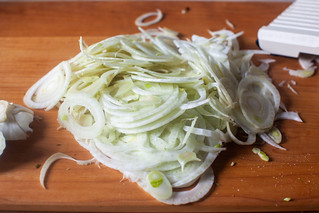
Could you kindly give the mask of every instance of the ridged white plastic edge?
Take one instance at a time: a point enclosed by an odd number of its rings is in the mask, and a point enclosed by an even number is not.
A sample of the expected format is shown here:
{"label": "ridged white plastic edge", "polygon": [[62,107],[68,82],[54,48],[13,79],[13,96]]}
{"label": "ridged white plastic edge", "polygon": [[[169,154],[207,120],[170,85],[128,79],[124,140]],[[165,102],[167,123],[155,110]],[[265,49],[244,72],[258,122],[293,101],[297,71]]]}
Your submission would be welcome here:
{"label": "ridged white plastic edge", "polygon": [[269,52],[275,54],[293,57],[298,57],[300,53],[319,55],[319,0],[297,0],[293,3],[275,19],[270,24],[259,29],[258,34],[258,40],[260,48]]}

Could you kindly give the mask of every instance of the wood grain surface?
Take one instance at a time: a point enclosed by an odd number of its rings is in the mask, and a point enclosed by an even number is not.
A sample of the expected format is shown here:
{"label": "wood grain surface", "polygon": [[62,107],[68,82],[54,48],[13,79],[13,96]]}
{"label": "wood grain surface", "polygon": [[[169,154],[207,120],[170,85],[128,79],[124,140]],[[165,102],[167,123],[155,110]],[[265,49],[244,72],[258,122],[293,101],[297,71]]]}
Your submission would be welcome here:
{"label": "wood grain surface", "polygon": [[[277,60],[271,65],[270,74],[276,86],[283,80],[294,80],[298,83],[294,87],[299,95],[293,94],[286,86],[278,88],[284,102],[289,110],[299,112],[305,123],[284,120],[276,123],[284,135],[283,145],[288,151],[278,150],[266,144],[260,147],[272,158],[270,162],[261,161],[251,150],[253,146],[239,146],[229,143],[227,151],[223,152],[213,164],[217,183],[206,197],[197,203],[180,206],[172,206],[158,203],[135,184],[122,179],[122,175],[117,171],[104,167],[100,168],[96,165],[80,166],[68,160],[58,160],[50,169],[46,180],[47,190],[42,189],[39,182],[40,168],[36,168],[38,164],[42,164],[53,153],[62,152],[79,159],[91,159],[90,154],[76,143],[68,131],[58,130],[57,109],[46,112],[42,110],[33,110],[43,119],[32,124],[34,131],[26,141],[10,141],[0,159],[0,211],[21,211],[128,212],[234,212],[311,211],[319,210],[319,84],[319,76],[317,72],[312,78],[302,79],[290,77],[283,67],[298,69],[299,65],[296,59],[274,56],[266,56]],[[235,32],[244,31],[244,35],[239,40],[242,49],[256,49],[257,30],[262,26],[266,25],[284,10],[290,4],[282,2],[188,2],[178,1],[174,2],[156,1],[103,1],[82,2],[0,2],[0,98],[23,105],[22,99],[27,89],[60,61],[69,59],[79,52],[78,42],[79,36],[83,36],[87,43],[91,44],[110,36],[139,32],[134,23],[135,18],[143,13],[160,9],[164,12],[165,16],[161,22],[151,27],[167,27],[181,32],[186,39],[193,34],[208,36],[207,30],[217,30],[228,27],[224,19],[230,20],[236,27]],[[185,14],[180,13],[186,7],[191,9]],[[292,201],[288,202],[282,201],[286,197],[291,197]],[[231,162],[235,162],[236,166],[230,166]]]}

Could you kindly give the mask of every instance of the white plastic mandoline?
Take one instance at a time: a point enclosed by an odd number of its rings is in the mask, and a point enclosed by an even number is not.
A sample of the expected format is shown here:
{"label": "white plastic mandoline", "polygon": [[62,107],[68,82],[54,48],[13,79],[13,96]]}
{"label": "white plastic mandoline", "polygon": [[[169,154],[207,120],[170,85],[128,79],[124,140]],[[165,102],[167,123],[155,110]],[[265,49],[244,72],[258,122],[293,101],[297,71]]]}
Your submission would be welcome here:
{"label": "white plastic mandoline", "polygon": [[300,53],[303,53],[315,55],[319,55],[319,0],[296,0],[284,11],[267,26],[261,27],[258,32],[258,41],[260,48],[273,54],[294,57],[298,57]]}

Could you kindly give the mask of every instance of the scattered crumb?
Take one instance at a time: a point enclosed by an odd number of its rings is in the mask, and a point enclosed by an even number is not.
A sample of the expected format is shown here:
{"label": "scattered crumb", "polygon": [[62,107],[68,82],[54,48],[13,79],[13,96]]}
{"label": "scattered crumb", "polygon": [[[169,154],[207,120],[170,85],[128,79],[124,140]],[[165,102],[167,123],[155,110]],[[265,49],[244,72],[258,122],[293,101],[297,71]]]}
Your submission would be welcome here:
{"label": "scattered crumb", "polygon": [[36,163],[35,168],[37,168],[37,169],[41,167],[41,164],[37,164]]}
{"label": "scattered crumb", "polygon": [[180,12],[183,14],[185,14],[191,10],[189,9],[191,8],[187,7],[185,8]]}
{"label": "scattered crumb", "polygon": [[236,164],[236,162],[231,162],[230,166],[235,166]]}

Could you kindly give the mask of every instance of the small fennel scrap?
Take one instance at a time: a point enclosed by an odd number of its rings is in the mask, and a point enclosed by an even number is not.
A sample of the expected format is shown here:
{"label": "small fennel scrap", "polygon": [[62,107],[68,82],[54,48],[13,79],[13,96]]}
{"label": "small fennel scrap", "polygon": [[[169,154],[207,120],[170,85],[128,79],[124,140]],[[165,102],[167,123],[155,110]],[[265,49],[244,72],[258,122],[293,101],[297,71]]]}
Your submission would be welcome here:
{"label": "small fennel scrap", "polygon": [[288,71],[291,76],[293,76],[301,78],[308,78],[314,75],[317,68],[317,67],[315,64],[315,62],[319,63],[319,56],[306,54],[300,54],[298,61],[302,69],[295,70],[284,67],[283,70]]}
{"label": "small fennel scrap", "polygon": [[[159,9],[157,9],[156,12],[151,12],[143,14],[140,16],[136,18],[135,23],[137,26],[142,27],[147,27],[151,25],[155,24],[161,21],[163,17],[163,14],[161,10]],[[149,21],[144,21],[147,19],[151,17],[154,16],[156,17],[154,19]]]}
{"label": "small fennel scrap", "polygon": [[[237,39],[239,35],[227,30],[212,32],[210,38],[193,35],[191,40],[182,40],[177,37],[177,33],[168,29],[144,30],[140,28],[141,33],[130,35],[118,35],[89,46],[80,38],[80,53],[70,60],[62,62],[30,88],[24,99],[26,105],[35,108],[51,109],[55,104],[58,108],[58,123],[72,133],[77,141],[92,154],[95,160],[111,168],[121,171],[126,179],[134,182],[159,201],[169,204],[178,205],[197,201],[205,196],[213,186],[214,176],[211,165],[221,151],[225,150],[224,144],[231,141],[243,145],[253,144],[258,136],[264,137],[268,143],[276,147],[282,148],[278,143],[278,137],[274,138],[273,125],[278,113],[283,113],[280,109],[280,95],[267,74],[266,66],[259,67],[250,62],[253,55],[261,51],[240,50]],[[237,128],[243,129],[249,137],[244,142],[236,137]],[[190,186],[197,183],[191,190],[173,190]],[[289,118],[288,112],[278,117]],[[277,129],[275,136],[281,133]]]}

